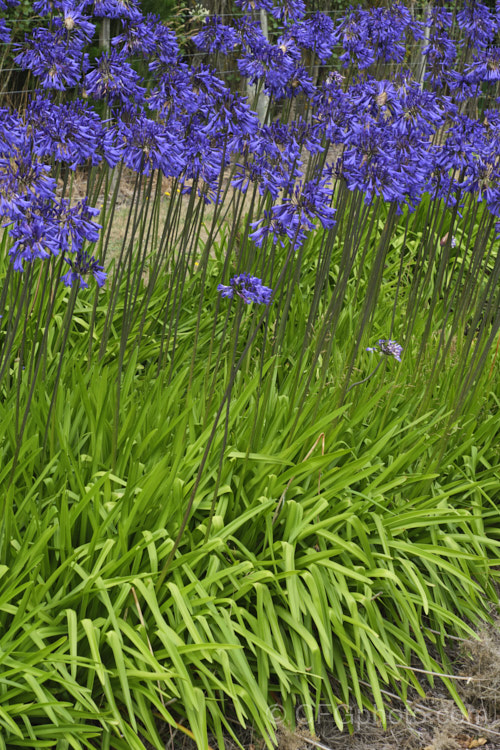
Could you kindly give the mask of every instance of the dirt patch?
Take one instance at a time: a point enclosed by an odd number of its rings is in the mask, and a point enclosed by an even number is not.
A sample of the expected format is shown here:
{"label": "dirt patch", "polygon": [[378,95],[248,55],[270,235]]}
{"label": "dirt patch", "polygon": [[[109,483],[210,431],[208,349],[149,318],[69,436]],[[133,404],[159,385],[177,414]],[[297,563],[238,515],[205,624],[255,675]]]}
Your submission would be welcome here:
{"label": "dirt patch", "polygon": [[[210,235],[212,242],[220,242],[224,225],[227,234],[237,220],[243,218],[251,208],[251,190],[245,195],[230,185],[232,175],[229,168],[222,181],[220,196],[224,196],[224,204],[218,208],[216,226],[212,227],[215,209],[213,201],[205,204],[202,211],[194,207],[201,202],[197,196],[193,206],[189,192],[182,192],[172,179],[162,177],[159,186],[157,173],[151,182],[147,176],[143,178],[138,192],[137,174],[124,168],[119,183],[111,227],[101,230],[106,246],[106,264],[120,256],[124,241],[127,248],[132,243],[135,249],[139,242],[138,224],[132,238],[132,225],[142,220],[144,224],[144,236],[147,240],[148,252],[155,251],[168,223],[168,247],[177,247],[180,241],[188,245],[195,240],[197,247],[196,252],[200,254]],[[66,187],[63,180],[59,178],[57,194],[69,198],[72,206],[87,195],[88,177],[83,169],[72,174]],[[106,204],[109,213],[114,183],[118,174],[116,170],[106,195],[102,188],[89,202],[102,212],[95,220],[101,224],[104,217],[103,209]],[[161,195],[159,211],[154,220],[149,201],[154,205],[157,188]],[[193,187],[196,197],[203,186],[197,185]],[[186,226],[191,227],[191,231],[186,234]],[[190,189],[190,183],[186,183],[186,190]]]}
{"label": "dirt patch", "polygon": [[[422,681],[426,694],[425,700],[416,694],[410,696],[407,707],[393,694],[386,691],[387,726],[385,730],[372,714],[351,708],[352,734],[339,731],[326,707],[320,707],[315,735],[310,734],[305,721],[297,709],[297,727],[293,732],[282,726],[278,727],[278,739],[277,750],[388,750],[470,750],[483,747],[487,750],[500,750],[500,618],[493,625],[480,629],[477,640],[452,639],[449,653],[453,666],[454,682],[468,713],[467,719],[449,695],[445,686],[438,679],[432,689]],[[166,727],[163,736],[166,750],[196,750],[196,744],[181,731]],[[244,750],[265,750],[265,745],[251,728],[243,730],[234,724],[235,733]],[[241,750],[229,736],[225,742],[225,750]],[[213,736],[209,740],[210,747],[217,750],[217,740]]]}

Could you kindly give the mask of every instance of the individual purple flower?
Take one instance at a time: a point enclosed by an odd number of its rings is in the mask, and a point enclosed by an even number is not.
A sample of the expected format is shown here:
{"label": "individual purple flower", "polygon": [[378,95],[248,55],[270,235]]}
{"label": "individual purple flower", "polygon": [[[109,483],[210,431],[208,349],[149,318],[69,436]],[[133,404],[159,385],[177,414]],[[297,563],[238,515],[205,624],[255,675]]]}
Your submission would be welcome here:
{"label": "individual purple flower", "polygon": [[373,347],[368,347],[365,351],[375,352],[383,354],[387,356],[391,356],[399,362],[401,361],[402,351],[403,353],[403,347],[394,340],[379,339],[378,344]]}
{"label": "individual purple flower", "polygon": [[241,298],[244,302],[248,304],[252,302],[268,305],[271,301],[272,289],[263,285],[260,279],[247,273],[243,273],[233,277],[228,285],[218,284],[218,290],[222,296],[232,299],[235,295]]}
{"label": "individual purple flower", "polygon": [[66,257],[64,259],[70,266],[70,270],[64,275],[60,279],[66,287],[72,287],[75,283],[79,283],[80,288],[88,288],[88,283],[85,278],[92,274],[99,288],[104,285],[107,275],[104,270],[103,266],[99,265],[95,258],[86,251],[81,250],[76,253],[75,259]]}

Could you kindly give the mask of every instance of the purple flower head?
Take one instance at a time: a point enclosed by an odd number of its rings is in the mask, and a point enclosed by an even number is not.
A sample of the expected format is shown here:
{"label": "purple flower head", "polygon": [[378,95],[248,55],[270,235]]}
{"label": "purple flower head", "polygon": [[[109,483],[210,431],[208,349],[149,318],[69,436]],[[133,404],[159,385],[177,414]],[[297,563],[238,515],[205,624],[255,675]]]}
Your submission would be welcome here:
{"label": "purple flower head", "polygon": [[44,28],[36,28],[31,35],[26,35],[23,45],[16,44],[14,48],[17,53],[14,59],[22,68],[29,70],[35,75],[40,77],[40,83],[43,88],[61,90],[78,84],[82,74],[88,67],[88,56],[83,51],[85,40],[76,36],[68,39],[67,33],[62,28],[51,30]]}
{"label": "purple flower head", "polygon": [[271,11],[274,5],[273,0],[235,0],[235,5],[240,8],[244,11],[249,11],[260,10]]}
{"label": "purple flower head", "polygon": [[169,128],[141,114],[128,123],[124,122],[118,122],[118,136],[124,145],[123,159],[125,164],[132,169],[146,175],[150,174],[152,170],[161,169],[165,176],[178,176],[184,167],[184,160],[178,140]]}
{"label": "purple flower head", "polygon": [[403,347],[394,340],[379,339],[378,344],[373,347],[369,347],[365,350],[375,352],[383,354],[387,356],[391,356],[399,362],[401,361],[402,351],[403,353]]}
{"label": "purple flower head", "polygon": [[135,23],[139,22],[143,18],[136,0],[95,0],[93,13],[97,16],[112,18],[120,18],[127,19]]}
{"label": "purple flower head", "polygon": [[244,192],[248,187],[249,181],[258,183],[261,196],[268,191],[275,201],[278,197],[281,189],[292,189],[296,180],[302,176],[300,153],[302,145],[312,144],[307,137],[306,130],[297,123],[286,125],[276,122],[270,125],[261,127],[250,137],[242,150],[243,162],[238,164],[238,169],[233,185]]}
{"label": "purple flower head", "polygon": [[468,46],[478,49],[485,49],[495,37],[499,28],[499,24],[494,12],[493,12],[484,4],[476,0],[466,0],[465,5],[456,15],[457,22],[467,42]]}
{"label": "purple flower head", "polygon": [[90,42],[94,34],[95,28],[95,24],[91,23],[88,16],[82,13],[81,5],[70,0],[64,0],[61,5],[62,17],[57,19],[57,26],[70,35],[74,36],[86,43]]}
{"label": "purple flower head", "polygon": [[[306,239],[306,233],[298,221],[296,216],[292,216],[292,222],[286,214],[283,221],[280,215],[282,206],[277,206],[268,211],[264,210],[264,219],[252,222],[251,227],[258,227],[249,235],[257,247],[261,247],[270,235],[274,246],[278,242],[283,248],[285,237],[293,242],[295,248],[300,247]],[[276,207],[277,211],[272,210]]]}
{"label": "purple flower head", "polygon": [[268,43],[266,38],[258,21],[252,19],[252,17],[246,15],[239,18],[237,16],[234,20],[234,28],[238,35],[240,44],[253,51],[263,47]]}
{"label": "purple flower head", "polygon": [[455,107],[449,99],[441,96],[437,96],[435,92],[425,91],[414,81],[404,82],[399,89],[399,95],[402,107],[401,115],[395,119],[394,126],[400,133],[415,134],[419,133],[424,137],[431,136],[444,125],[447,116],[452,118],[455,114]]}
{"label": "purple flower head", "polygon": [[454,124],[448,131],[436,163],[440,170],[439,197],[445,198],[450,206],[455,204],[455,192],[476,194],[477,200],[485,200],[491,213],[498,216],[500,212],[500,171],[498,161],[498,154],[500,150],[500,132],[498,112],[487,110],[485,121],[479,122],[464,115],[457,115]]}
{"label": "purple flower head", "polygon": [[405,42],[410,33],[415,40],[423,37],[422,25],[413,20],[408,9],[403,4],[397,4],[389,8],[370,8],[366,10],[359,8],[351,11],[345,20],[341,24],[336,36],[342,41],[345,52],[339,59],[346,65],[354,61],[360,69],[366,69],[377,60],[402,62],[406,54]]}
{"label": "purple flower head", "polygon": [[483,81],[494,82],[500,80],[500,47],[493,46],[481,52],[476,56],[476,61],[465,68],[466,79],[472,83],[478,83]]}
{"label": "purple flower head", "polygon": [[257,116],[250,108],[246,100],[235,94],[228,92],[219,97],[217,102],[213,103],[206,125],[202,128],[203,135],[212,138],[214,147],[217,143],[222,148],[227,134],[229,136],[226,147],[227,155],[231,152],[241,153],[249,139],[256,135],[259,123]]}
{"label": "purple flower head", "polygon": [[332,54],[332,50],[335,43],[335,25],[333,20],[325,13],[318,12],[313,15],[290,27],[288,31],[291,37],[296,41],[300,48],[309,49],[314,51],[322,62],[326,62]]}
{"label": "purple flower head", "polygon": [[103,129],[101,119],[88,105],[80,101],[57,105],[50,100],[41,96],[35,96],[28,105],[26,113],[26,120],[33,129],[34,134],[33,145],[34,153],[41,157],[51,156],[57,161],[67,163],[70,169],[74,169],[90,160],[93,165],[100,162],[101,158],[97,153]]}
{"label": "purple flower head", "polygon": [[0,0],[0,11],[2,11],[6,10],[9,6],[13,7],[19,5],[20,0]]}
{"label": "purple flower head", "polygon": [[449,70],[453,65],[457,56],[456,42],[452,40],[446,30],[439,30],[431,34],[428,45],[422,50],[422,54],[426,56],[427,60],[427,70],[425,74],[425,79],[428,80],[433,88],[440,88],[446,84]]}
{"label": "purple flower head", "polygon": [[375,195],[381,195],[384,200],[411,205],[418,201],[427,188],[434,164],[432,146],[417,131],[401,132],[390,123],[372,121],[369,125],[362,121],[353,123],[345,140],[346,146],[343,156],[342,173],[350,190],[359,189],[365,193],[365,199],[368,204]]}
{"label": "purple flower head", "polygon": [[104,271],[103,266],[99,265],[94,257],[87,252],[79,250],[74,259],[65,257],[64,259],[70,266],[71,270],[61,277],[61,280],[65,286],[72,287],[75,283],[79,282],[80,288],[88,288],[88,284],[85,278],[92,274],[99,288],[104,285],[107,275]]}
{"label": "purple flower head", "polygon": [[33,199],[51,201],[55,196],[56,181],[49,176],[50,167],[37,159],[33,152],[33,138],[29,128],[21,122],[18,116],[7,114],[6,110],[0,111],[2,116],[0,119],[0,216],[6,216],[15,220],[24,218],[27,211],[31,211]]}
{"label": "purple flower head", "polygon": [[[327,180],[313,180],[297,184],[291,197],[284,198],[282,204],[274,205],[271,209],[271,217],[277,221],[281,227],[285,227],[287,236],[298,244],[302,242],[305,232],[315,228],[315,222],[318,218],[324,228],[332,228],[335,224],[335,209],[331,208],[332,190],[327,185]],[[256,235],[251,235],[254,240]]]}
{"label": "purple flower head", "polygon": [[92,71],[85,76],[84,83],[86,94],[99,99],[106,99],[111,103],[116,104],[120,103],[124,104],[125,108],[139,104],[144,100],[145,89],[139,85],[141,78],[133,69],[127,61],[124,53],[113,50],[109,54],[105,53],[99,58],[97,68]]}
{"label": "purple flower head", "polygon": [[80,252],[84,242],[96,242],[99,237],[100,226],[92,220],[99,214],[99,209],[89,206],[86,198],[71,207],[68,200],[60,201],[59,205],[54,207],[52,213],[54,224],[53,237],[60,249],[75,252]]}
{"label": "purple flower head", "polygon": [[6,20],[0,17],[0,44],[9,44],[11,39],[10,29],[7,25]]}
{"label": "purple flower head", "polygon": [[51,252],[55,254],[57,249],[52,240],[51,235],[51,222],[46,220],[44,216],[29,215],[25,218],[14,222],[8,231],[10,235],[15,241],[9,251],[9,255],[15,271],[23,271],[23,263],[26,262],[30,263],[37,259],[44,260],[50,257]]}
{"label": "purple flower head", "polygon": [[235,295],[241,298],[247,304],[254,302],[258,304],[270,304],[272,293],[272,289],[264,286],[258,277],[254,277],[247,273],[243,273],[231,278],[229,286],[218,284],[218,290],[222,296],[232,299]]}
{"label": "purple flower head", "polygon": [[192,40],[196,46],[206,52],[211,53],[219,51],[226,54],[234,50],[235,47],[239,46],[241,42],[238,34],[232,26],[225,25],[218,16],[209,16],[204,24],[202,29]]}
{"label": "purple flower head", "polygon": [[147,58],[157,58],[168,64],[175,64],[179,50],[175,34],[163,24],[158,16],[149,13],[145,19],[134,22],[122,21],[124,31],[111,39],[111,46],[123,45],[120,51],[128,55],[140,53]]}
{"label": "purple flower head", "polygon": [[332,71],[317,89],[313,99],[313,120],[331,143],[342,143],[351,117],[352,102],[350,96],[341,89],[344,78],[338,73]]}
{"label": "purple flower head", "polygon": [[430,6],[427,19],[424,25],[434,30],[434,34],[436,29],[442,30],[451,28],[453,21],[453,13],[438,5]]}
{"label": "purple flower head", "polygon": [[250,84],[255,84],[262,78],[264,82],[264,93],[282,98],[285,94],[285,88],[292,79],[296,70],[297,61],[300,57],[300,51],[292,39],[288,43],[274,44],[265,43],[248,51],[238,59],[238,67],[241,75],[249,79]]}
{"label": "purple flower head", "polygon": [[293,21],[298,21],[304,17],[306,12],[306,6],[304,0],[280,0],[269,11],[272,16],[278,20],[285,23],[289,23]]}
{"label": "purple flower head", "polygon": [[9,253],[15,271],[22,271],[24,262],[30,263],[37,259],[44,260],[51,256],[56,256],[62,251],[79,252],[84,241],[95,242],[98,238],[100,227],[92,221],[99,211],[88,206],[85,199],[71,208],[68,200],[57,201],[44,199],[36,196],[24,196],[22,202],[18,202],[18,213],[11,212],[12,221],[9,227],[9,235],[15,240]]}

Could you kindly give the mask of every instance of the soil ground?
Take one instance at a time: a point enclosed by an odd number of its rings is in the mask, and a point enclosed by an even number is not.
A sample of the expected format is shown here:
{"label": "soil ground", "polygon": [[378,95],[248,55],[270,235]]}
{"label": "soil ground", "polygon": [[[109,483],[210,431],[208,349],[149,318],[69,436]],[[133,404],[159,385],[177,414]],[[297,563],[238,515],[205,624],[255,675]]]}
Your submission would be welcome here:
{"label": "soil ground", "polygon": [[[421,679],[427,697],[423,699],[415,693],[406,708],[394,694],[387,692],[387,728],[383,728],[371,714],[352,710],[353,734],[339,731],[328,712],[320,710],[315,735],[310,734],[298,711],[297,728],[293,731],[279,726],[277,750],[389,750],[469,750],[482,747],[486,750],[500,750],[500,620],[495,620],[493,624],[480,629],[477,640],[452,639],[449,652],[455,684],[468,713],[467,719],[451,698],[445,686],[437,679],[432,689]],[[165,750],[196,750],[195,743],[180,731],[165,727],[164,734]],[[239,731],[235,723],[235,732],[244,750],[265,750],[265,745],[251,729]],[[229,736],[225,744],[225,750],[242,750]],[[217,750],[217,741],[213,737],[208,739],[212,749]]]}

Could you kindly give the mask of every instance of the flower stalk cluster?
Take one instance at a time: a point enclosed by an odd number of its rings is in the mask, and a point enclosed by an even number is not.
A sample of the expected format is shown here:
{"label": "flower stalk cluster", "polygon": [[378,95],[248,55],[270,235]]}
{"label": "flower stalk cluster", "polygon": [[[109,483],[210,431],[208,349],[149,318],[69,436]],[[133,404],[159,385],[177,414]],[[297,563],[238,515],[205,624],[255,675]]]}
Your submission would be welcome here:
{"label": "flower stalk cluster", "polygon": [[[379,201],[393,205],[398,212],[415,210],[426,194],[459,214],[466,197],[483,203],[492,216],[500,218],[500,117],[497,106],[483,107],[484,96],[494,99],[500,74],[497,14],[478,0],[464,0],[453,10],[445,4],[434,5],[419,19],[402,2],[386,7],[351,8],[341,17],[306,12],[304,0],[236,0],[233,23],[209,14],[193,39],[206,62],[188,64],[173,32],[154,15],[142,13],[139,0],[35,0],[32,29],[14,43],[13,63],[32,74],[38,89],[22,113],[6,107],[0,110],[0,217],[10,236],[9,256],[15,271],[21,273],[30,265],[62,258],[71,267],[60,280],[85,288],[92,277],[101,288],[106,275],[104,259],[92,247],[99,239],[98,211],[88,197],[78,202],[68,198],[60,184],[78,169],[92,170],[96,185],[108,169],[127,168],[137,174],[140,195],[146,181],[165,178],[174,183],[180,201],[188,194],[207,203],[219,204],[226,189],[254,196],[255,206],[246,235],[254,260],[283,248],[297,250],[319,228],[333,233],[341,217],[337,201],[349,193],[371,206]],[[262,123],[247,99],[228,85],[207,62],[213,54],[233,56],[241,76],[270,98],[268,118]],[[224,296],[269,304],[270,292],[250,270],[218,288]],[[114,19],[110,48],[93,58],[88,54],[101,18]],[[9,19],[17,0],[0,0],[0,37],[10,40]],[[256,17],[259,10],[274,18],[272,34],[266,35]],[[406,65],[415,46],[422,51],[418,68]],[[399,357],[391,341],[379,345],[379,351]],[[290,119],[284,114],[295,109],[302,113]],[[480,100],[482,117],[472,116]],[[140,215],[131,226],[142,226]],[[299,96],[301,106],[291,107]]]}

